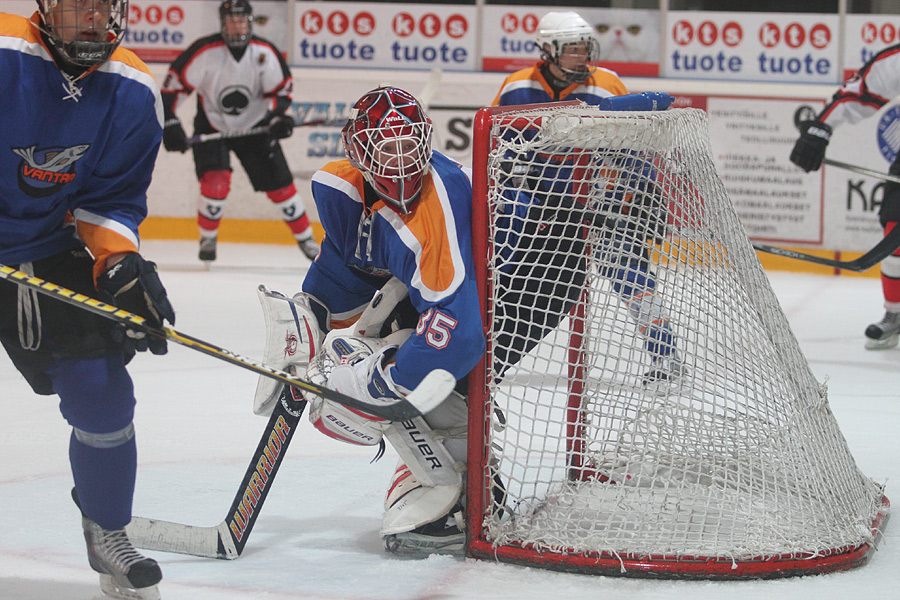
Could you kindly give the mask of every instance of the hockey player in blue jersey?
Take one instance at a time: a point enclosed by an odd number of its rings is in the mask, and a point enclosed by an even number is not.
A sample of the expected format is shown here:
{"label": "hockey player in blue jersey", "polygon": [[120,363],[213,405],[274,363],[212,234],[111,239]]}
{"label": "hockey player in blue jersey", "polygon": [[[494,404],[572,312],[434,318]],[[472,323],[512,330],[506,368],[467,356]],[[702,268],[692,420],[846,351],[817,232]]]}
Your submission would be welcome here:
{"label": "hockey player in blue jersey", "polygon": [[[0,71],[6,96],[0,118],[4,142],[0,157],[0,262],[86,295],[96,296],[146,318],[154,326],[176,317],[152,262],[145,261],[138,252],[138,226],[147,214],[146,195],[162,134],[162,104],[159,91],[145,65],[130,52],[118,47],[128,16],[128,0],[38,0],[39,9],[30,19],[0,13]],[[158,599],[159,564],[135,551],[124,530],[131,518],[136,469],[133,384],[125,366],[136,350],[165,353],[165,340],[151,340],[141,332],[121,330],[111,321],[3,280],[0,284],[0,341],[18,370],[38,395],[58,395],[60,410],[72,428],[69,455],[74,482],[73,498],[80,507],[90,566],[100,574],[101,590],[113,598]]]}
{"label": "hockey player in blue jersey", "polygon": [[[665,232],[666,202],[658,190],[647,187],[640,193],[624,193],[621,189],[604,191],[603,213],[623,213],[627,218],[596,223],[604,234],[596,257],[600,275],[609,279],[615,292],[635,319],[652,364],[642,380],[649,391],[664,395],[678,388],[687,371],[676,348],[677,341],[658,290],[647,242],[636,230],[648,231],[655,239]],[[590,65],[599,53],[599,44],[590,25],[578,13],[553,11],[545,14],[538,23],[536,40],[542,59],[537,65],[508,75],[492,104],[502,106],[576,100],[605,109],[629,110],[633,107],[616,107],[615,99],[627,94],[626,87],[614,72]],[[549,163],[518,168],[529,172],[515,173],[517,157],[510,157],[510,177],[525,177],[532,189],[530,194],[534,210],[558,215],[568,213],[573,223],[585,219],[583,207],[573,207],[568,188],[571,184],[570,168]],[[536,321],[548,330],[558,322],[557,316],[568,311],[544,310],[551,295],[544,290],[525,289],[517,291],[523,295],[519,302],[537,309],[531,317],[520,319],[516,329],[504,332],[498,340],[499,348],[513,348],[507,360],[510,365],[518,361],[518,350],[511,345],[512,340],[523,338],[523,329],[533,329]],[[554,247],[557,256],[567,256],[568,265],[550,265],[568,284],[567,301],[570,307],[583,282],[582,266],[573,259],[582,252],[576,246],[574,228],[571,236],[543,235],[546,244],[566,244],[566,248]],[[527,270],[548,253],[534,241],[529,259],[517,261]],[[669,106],[664,94],[650,94],[666,104],[658,107],[655,100],[638,97],[631,101],[652,106],[654,110]],[[516,287],[522,283],[529,285],[533,278],[511,274]],[[550,321],[536,320],[534,315],[550,316]],[[639,179],[653,179],[644,172]],[[531,163],[535,157],[520,157]],[[525,205],[520,199],[515,205]]]}

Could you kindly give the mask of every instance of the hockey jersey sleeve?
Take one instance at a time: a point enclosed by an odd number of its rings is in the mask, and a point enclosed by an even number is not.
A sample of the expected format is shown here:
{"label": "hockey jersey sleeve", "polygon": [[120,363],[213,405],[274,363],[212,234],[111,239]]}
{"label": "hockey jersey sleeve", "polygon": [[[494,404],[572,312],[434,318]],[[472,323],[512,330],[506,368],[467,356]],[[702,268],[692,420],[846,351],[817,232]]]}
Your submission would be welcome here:
{"label": "hockey jersey sleeve", "polygon": [[144,72],[143,85],[131,86],[133,98],[130,102],[118,104],[123,114],[111,117],[102,161],[98,162],[91,177],[71,202],[70,210],[74,218],[78,234],[95,258],[95,276],[105,270],[105,260],[110,254],[139,251],[138,227],[147,215],[147,195],[162,135],[163,110],[159,91],[148,72]]}
{"label": "hockey jersey sleeve", "polygon": [[270,42],[260,39],[261,42],[266,44],[275,59],[267,62],[265,71],[262,76],[263,97],[272,101],[270,110],[283,113],[292,106],[293,81],[290,69],[280,51]]}
{"label": "hockey jersey sleeve", "polygon": [[819,114],[818,119],[833,128],[846,122],[852,124],[874,115],[878,110],[900,94],[900,43],[884,49],[875,55],[855,74],[841,85],[830,101]]}
{"label": "hockey jersey sleeve", "polygon": [[215,36],[207,36],[197,40],[175,58],[171,64],[161,87],[161,92],[164,108],[166,121],[173,119],[177,108],[182,99],[190,95],[196,88],[187,80],[187,67],[195,56],[213,41]]}

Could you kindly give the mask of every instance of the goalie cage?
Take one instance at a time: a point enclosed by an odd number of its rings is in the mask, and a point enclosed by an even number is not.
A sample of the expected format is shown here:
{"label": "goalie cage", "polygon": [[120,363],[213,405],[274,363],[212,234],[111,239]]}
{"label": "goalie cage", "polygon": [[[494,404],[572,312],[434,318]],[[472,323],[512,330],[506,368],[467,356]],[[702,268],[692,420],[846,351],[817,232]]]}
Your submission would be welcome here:
{"label": "goalie cage", "polygon": [[[770,578],[845,570],[866,563],[876,545],[890,508],[881,486],[860,473],[829,407],[825,386],[815,380],[713,166],[705,112],[693,108],[660,112],[603,112],[576,102],[483,109],[477,114],[473,160],[473,242],[487,344],[485,358],[470,376],[469,468],[467,493],[468,555],[571,572],[666,578]],[[510,248],[548,223],[528,223],[523,206],[554,184],[567,189],[558,206],[579,215],[575,244],[546,244],[539,262],[552,262],[554,250],[573,250],[584,257],[565,263],[582,273],[570,279],[580,292],[568,314],[514,365],[500,322],[531,311],[508,303],[517,296],[502,275],[510,263]],[[642,380],[651,367],[647,340],[608,276],[618,253],[608,240],[649,239],[657,291],[645,290],[667,312],[677,352],[685,368],[680,387],[649,389]],[[665,227],[650,232],[614,206],[643,194],[666,199],[641,220]],[[529,287],[566,285],[560,271],[531,269]],[[524,343],[514,334],[512,347]]]}

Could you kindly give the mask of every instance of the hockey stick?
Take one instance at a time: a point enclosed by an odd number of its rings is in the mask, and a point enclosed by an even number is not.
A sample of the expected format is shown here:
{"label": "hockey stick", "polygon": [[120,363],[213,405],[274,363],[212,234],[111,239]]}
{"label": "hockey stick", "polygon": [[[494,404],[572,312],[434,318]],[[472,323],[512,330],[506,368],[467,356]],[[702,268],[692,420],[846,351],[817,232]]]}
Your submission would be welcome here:
{"label": "hockey stick", "polygon": [[822,160],[824,164],[837,167],[861,174],[870,176],[895,183],[900,183],[900,177],[870,169],[826,158]]}
{"label": "hockey stick", "polygon": [[273,410],[225,519],[215,526],[203,527],[135,516],[126,529],[129,538],[135,546],[142,549],[185,554],[203,557],[233,560],[241,555],[271,487],[307,403],[305,399],[294,399],[289,386],[283,386],[281,395]]}
{"label": "hockey stick", "polygon": [[[244,131],[222,132],[218,132],[195,135],[187,139],[188,145],[194,145],[210,141],[226,139],[230,139],[246,137],[263,134],[267,134],[270,130],[269,126],[257,126]],[[321,125],[329,123],[327,119],[318,119],[301,123],[295,123],[293,127],[304,127]]]}
{"label": "hockey stick", "polygon": [[452,391],[456,383],[455,378],[446,370],[434,369],[407,397],[390,404],[376,404],[368,403],[269,366],[255,360],[187,335],[165,326],[158,328],[148,324],[144,318],[90,297],[59,286],[10,267],[0,264],[0,278],[68,303],[130,327],[136,327],[155,337],[168,340],[289,385],[364,412],[392,421],[402,421],[427,413],[443,401]]}
{"label": "hockey stick", "polygon": [[419,95],[419,101],[424,111],[427,112],[438,91],[443,74],[441,69],[437,68],[433,68],[429,73],[429,75],[425,85]]}
{"label": "hockey stick", "polygon": [[870,269],[895,252],[900,246],[900,227],[895,227],[886,235],[870,250],[858,258],[850,261],[843,261],[831,259],[755,242],[752,244],[755,250],[794,259],[851,271],[861,272]]}

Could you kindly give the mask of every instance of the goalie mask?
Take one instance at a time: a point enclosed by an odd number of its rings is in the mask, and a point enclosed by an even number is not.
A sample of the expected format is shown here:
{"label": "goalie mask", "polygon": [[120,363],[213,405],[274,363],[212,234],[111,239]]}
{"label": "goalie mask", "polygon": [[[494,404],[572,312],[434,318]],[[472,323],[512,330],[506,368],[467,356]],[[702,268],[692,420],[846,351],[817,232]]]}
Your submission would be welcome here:
{"label": "goalie mask", "polygon": [[415,201],[419,198],[425,177],[430,170],[432,124],[417,100],[408,92],[392,87],[380,87],[362,96],[351,109],[349,120],[342,130],[342,140],[346,155],[361,172],[380,198],[403,214],[408,214]]}
{"label": "goalie mask", "polygon": [[575,12],[549,12],[542,17],[538,24],[536,41],[541,53],[541,59],[557,68],[563,74],[563,79],[569,83],[580,83],[586,80],[590,74],[589,63],[598,59],[599,53],[599,43],[590,24]]}
{"label": "goalie mask", "polygon": [[249,42],[252,34],[252,8],[247,0],[225,0],[219,7],[221,34],[228,47],[237,50],[245,48]]}
{"label": "goalie mask", "polygon": [[128,0],[37,0],[41,21],[41,29],[64,61],[75,67],[88,68],[100,65],[107,61],[121,41],[127,27],[128,13]]}

